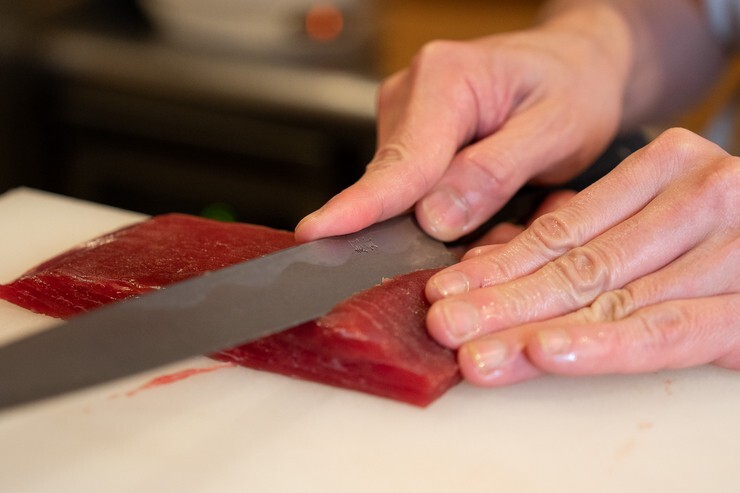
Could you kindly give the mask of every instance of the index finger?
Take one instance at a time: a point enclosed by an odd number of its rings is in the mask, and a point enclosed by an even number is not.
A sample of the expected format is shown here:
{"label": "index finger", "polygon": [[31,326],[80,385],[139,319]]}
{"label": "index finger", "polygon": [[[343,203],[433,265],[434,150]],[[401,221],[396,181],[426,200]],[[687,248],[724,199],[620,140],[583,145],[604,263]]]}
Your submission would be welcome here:
{"label": "index finger", "polygon": [[405,75],[388,81],[381,87],[378,103],[379,133],[378,151],[361,178],[355,183],[335,196],[320,209],[304,218],[296,228],[296,239],[303,241],[355,231],[408,210],[435,185],[444,173],[459,148],[473,137],[477,123],[476,97],[467,79],[471,74],[453,66],[463,64],[457,51],[450,51],[452,43],[432,43],[425,48]]}

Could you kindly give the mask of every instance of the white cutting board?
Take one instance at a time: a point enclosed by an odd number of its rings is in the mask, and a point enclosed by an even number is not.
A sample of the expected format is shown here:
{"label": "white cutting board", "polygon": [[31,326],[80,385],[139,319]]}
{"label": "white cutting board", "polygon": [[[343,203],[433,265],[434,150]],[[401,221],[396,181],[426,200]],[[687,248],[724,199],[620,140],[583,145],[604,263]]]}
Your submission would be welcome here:
{"label": "white cutting board", "polygon": [[[740,492],[740,374],[712,367],[637,376],[571,379],[551,377],[503,389],[487,390],[461,384],[425,410],[353,392],[235,367],[226,367],[127,395],[155,377],[193,368],[214,368],[215,362],[200,356],[178,364],[40,404],[0,412],[0,492],[401,492],[728,492]],[[141,215],[26,189],[17,189],[0,196],[0,282],[8,282],[37,263],[81,241],[140,219]],[[47,324],[49,320],[0,301],[0,336],[9,339]]]}

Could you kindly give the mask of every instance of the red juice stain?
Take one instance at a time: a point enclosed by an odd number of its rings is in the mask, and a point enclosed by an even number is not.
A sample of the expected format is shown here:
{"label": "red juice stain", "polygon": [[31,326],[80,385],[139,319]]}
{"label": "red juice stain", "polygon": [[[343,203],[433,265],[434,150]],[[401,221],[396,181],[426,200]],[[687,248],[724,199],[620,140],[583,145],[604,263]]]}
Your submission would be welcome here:
{"label": "red juice stain", "polygon": [[174,383],[189,378],[193,376],[212,372],[224,368],[236,366],[233,363],[223,363],[221,364],[205,367],[187,369],[156,377],[139,387],[124,394],[128,397],[132,397],[142,391]]}

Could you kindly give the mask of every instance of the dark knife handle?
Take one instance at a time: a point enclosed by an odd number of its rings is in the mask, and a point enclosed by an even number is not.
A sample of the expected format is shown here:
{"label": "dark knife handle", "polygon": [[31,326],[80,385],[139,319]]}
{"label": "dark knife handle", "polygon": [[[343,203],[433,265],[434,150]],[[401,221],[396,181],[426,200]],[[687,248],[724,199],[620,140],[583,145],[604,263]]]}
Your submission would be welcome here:
{"label": "dark knife handle", "polygon": [[494,226],[502,222],[507,222],[517,224],[524,224],[532,215],[547,196],[554,191],[565,189],[579,191],[584,189],[607,174],[632,153],[646,145],[648,141],[642,132],[616,138],[599,158],[595,160],[593,164],[582,173],[565,184],[554,187],[546,187],[530,185],[525,185],[494,215],[474,231],[455,241],[448,244],[450,246],[463,246],[473,242],[481,237]]}

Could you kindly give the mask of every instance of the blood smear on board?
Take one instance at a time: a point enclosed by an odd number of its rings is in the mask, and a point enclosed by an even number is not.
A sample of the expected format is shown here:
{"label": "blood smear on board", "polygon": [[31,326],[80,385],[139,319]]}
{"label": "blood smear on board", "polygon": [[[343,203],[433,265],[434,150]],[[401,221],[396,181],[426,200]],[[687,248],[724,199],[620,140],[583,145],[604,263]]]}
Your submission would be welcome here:
{"label": "blood smear on board", "polygon": [[224,363],[205,367],[187,369],[159,376],[154,378],[137,388],[126,393],[126,397],[131,397],[137,394],[141,391],[159,387],[187,379],[193,376],[212,372],[224,368],[236,366],[234,363]]}

